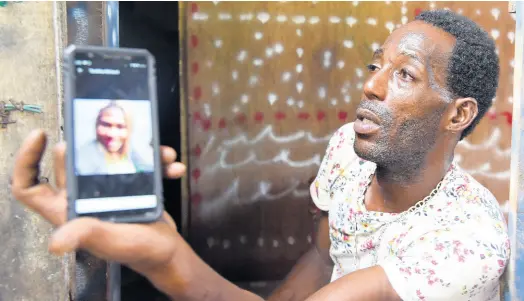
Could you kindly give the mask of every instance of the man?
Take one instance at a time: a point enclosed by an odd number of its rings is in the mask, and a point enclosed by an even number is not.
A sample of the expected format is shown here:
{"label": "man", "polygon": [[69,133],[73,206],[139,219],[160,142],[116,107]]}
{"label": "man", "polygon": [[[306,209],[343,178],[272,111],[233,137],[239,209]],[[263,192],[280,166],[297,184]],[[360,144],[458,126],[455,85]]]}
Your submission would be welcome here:
{"label": "man", "polygon": [[[328,218],[324,213],[319,222],[316,247],[303,258],[270,300],[499,300],[499,280],[509,259],[509,242],[503,218],[493,195],[453,163],[453,155],[456,144],[471,132],[489,107],[496,91],[499,67],[494,42],[472,21],[448,11],[434,11],[421,13],[416,20],[394,31],[381,48],[375,52],[355,123],[343,126],[332,137],[319,172],[311,188],[312,198],[319,209],[330,212]],[[256,296],[229,283],[200,260],[176,231],[176,226],[166,213],[162,221],[149,225],[112,224],[84,218],[65,223],[64,150],[60,145],[56,151],[57,190],[46,184],[34,185],[45,140],[43,133],[37,131],[22,147],[16,163],[13,185],[13,195],[60,228],[52,236],[49,249],[54,253],[61,254],[83,248],[102,258],[121,262],[147,277],[158,288],[175,300],[262,300]],[[181,176],[186,170],[182,165],[174,162],[174,150],[163,149],[167,175],[173,177]],[[330,255],[334,264],[330,283],[324,286],[322,282],[328,256],[328,228],[331,245]]]}
{"label": "man", "polygon": [[96,134],[96,140],[88,142],[86,145],[80,145],[75,155],[76,171],[81,175],[99,175],[130,174],[138,172],[153,171],[153,156],[152,149],[147,145],[143,147],[141,151],[131,145],[131,139],[132,127],[130,118],[122,106],[112,100],[108,105],[102,108],[97,116],[95,128]]}

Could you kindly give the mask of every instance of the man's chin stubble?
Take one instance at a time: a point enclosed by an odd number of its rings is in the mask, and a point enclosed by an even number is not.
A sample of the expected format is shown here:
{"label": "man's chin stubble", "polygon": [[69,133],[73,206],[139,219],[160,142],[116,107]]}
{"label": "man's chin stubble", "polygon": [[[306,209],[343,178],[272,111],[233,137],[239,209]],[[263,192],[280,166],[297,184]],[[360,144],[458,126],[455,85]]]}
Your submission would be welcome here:
{"label": "man's chin stubble", "polygon": [[413,153],[402,151],[395,147],[386,145],[381,146],[377,145],[371,145],[366,149],[360,149],[355,139],[354,148],[355,154],[360,158],[367,161],[375,163],[377,167],[376,171],[379,177],[400,183],[408,183],[413,181],[420,173],[420,169],[424,161],[424,157],[423,154],[417,153]]}

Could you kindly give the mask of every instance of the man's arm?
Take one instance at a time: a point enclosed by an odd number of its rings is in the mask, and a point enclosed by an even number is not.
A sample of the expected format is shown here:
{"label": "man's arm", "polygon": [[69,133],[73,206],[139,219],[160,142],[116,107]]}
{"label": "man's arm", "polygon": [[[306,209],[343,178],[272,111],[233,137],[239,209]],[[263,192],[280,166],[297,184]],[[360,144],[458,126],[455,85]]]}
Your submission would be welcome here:
{"label": "man's arm", "polygon": [[[201,260],[180,235],[174,222],[165,211],[162,219],[156,222],[147,224],[117,224],[85,217],[67,221],[67,214],[65,156],[65,144],[60,144],[55,148],[54,163],[56,188],[49,183],[38,183],[39,165],[45,150],[46,138],[42,131],[37,131],[28,137],[20,149],[15,160],[11,189],[15,198],[57,227],[50,239],[49,250],[59,256],[82,248],[97,257],[109,261],[115,261],[125,265],[148,278],[155,286],[175,300],[180,301],[230,301],[234,300],[251,301],[262,301],[262,299],[237,287],[220,276]],[[182,164],[175,162],[176,154],[173,149],[162,147],[163,171],[170,178],[177,178],[185,174],[186,168]]]}
{"label": "man's arm", "polygon": [[145,274],[150,281],[161,291],[165,292],[172,300],[181,301],[229,301],[233,300],[252,301],[263,301],[263,299],[252,293],[242,289],[225,279],[216,272],[200,258],[196,254],[183,238],[177,232],[177,249],[171,261],[165,268],[149,271]]}
{"label": "man's arm", "polygon": [[[315,218],[315,246],[307,253],[302,257],[284,281],[283,285],[275,291],[269,300],[289,301],[304,300],[329,282],[332,271],[333,264],[329,255],[330,244],[329,231],[329,225],[327,213],[329,209],[330,198],[326,193],[330,188],[326,186],[329,181],[328,177],[336,168],[340,161],[336,158],[336,154],[343,154],[345,160],[352,160],[351,157],[356,158],[356,155],[351,155],[354,133],[352,129],[353,124],[347,124],[338,129],[330,139],[316,177],[310,180],[310,194],[312,203],[310,208]],[[339,147],[345,143],[350,147],[349,152],[344,148]]]}
{"label": "man's arm", "polygon": [[306,301],[342,301],[365,300],[373,301],[384,300],[433,300],[474,301],[495,300],[498,296],[500,287],[499,280],[504,271],[508,261],[510,252],[508,235],[504,232],[503,218],[494,224],[484,219],[457,226],[450,230],[436,230],[427,232],[420,236],[415,236],[412,241],[407,243],[400,256],[392,254],[380,261],[379,265],[349,274],[326,286]]}
{"label": "man's arm", "polygon": [[385,272],[380,266],[376,266],[356,271],[345,276],[331,283],[317,292],[306,301],[359,301],[363,300],[370,301],[394,301],[401,300],[391,285]]}
{"label": "man's arm", "polygon": [[378,266],[357,271],[330,283],[329,282],[333,266],[329,254],[329,228],[328,219],[325,213],[321,216],[316,228],[316,240],[315,247],[303,256],[288,276],[281,287],[267,300],[272,301],[300,301],[304,300],[313,301],[344,301],[363,300],[376,301],[400,300],[400,299],[391,285],[386,274],[382,268]]}
{"label": "man's arm", "polygon": [[327,214],[323,212],[317,214],[317,221],[315,227],[315,246],[304,255],[303,255],[279,288],[274,292],[268,300],[271,301],[302,301],[317,291],[329,282],[333,266],[329,254],[330,241],[329,240],[329,227]]}

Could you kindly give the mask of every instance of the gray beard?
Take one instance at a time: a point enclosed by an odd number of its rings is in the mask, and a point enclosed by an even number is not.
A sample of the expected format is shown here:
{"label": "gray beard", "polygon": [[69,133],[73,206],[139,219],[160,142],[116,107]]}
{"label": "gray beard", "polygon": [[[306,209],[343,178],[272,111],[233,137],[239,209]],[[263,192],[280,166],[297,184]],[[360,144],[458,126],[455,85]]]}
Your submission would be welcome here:
{"label": "gray beard", "polygon": [[[376,141],[374,145],[371,149],[360,150],[355,145],[354,149],[356,154],[362,159],[376,163],[377,166],[376,173],[377,178],[395,182],[399,184],[411,184],[423,180],[418,177],[425,165],[427,156],[436,143],[440,121],[445,109],[444,107],[442,110],[433,112],[425,118],[421,119],[414,119],[406,121],[399,126],[394,138],[390,139],[383,131],[391,127],[392,121],[389,114],[379,114],[380,117],[387,117],[382,119],[382,134]],[[375,107],[374,106],[373,111],[379,113]]]}

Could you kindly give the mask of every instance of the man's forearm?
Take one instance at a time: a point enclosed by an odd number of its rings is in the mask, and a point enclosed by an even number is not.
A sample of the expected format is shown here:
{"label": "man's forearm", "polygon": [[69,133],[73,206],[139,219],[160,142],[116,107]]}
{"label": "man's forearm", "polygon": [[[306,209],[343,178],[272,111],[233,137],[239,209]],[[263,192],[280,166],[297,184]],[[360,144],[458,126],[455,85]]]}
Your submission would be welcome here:
{"label": "man's forearm", "polygon": [[332,266],[322,256],[316,248],[312,248],[309,252],[302,256],[296,265],[287,277],[283,283],[272,295],[268,300],[271,301],[302,301],[317,291],[324,286],[329,283]]}
{"label": "man's forearm", "polygon": [[378,266],[374,266],[369,268],[363,269],[349,274],[331,283],[320,290],[310,297],[305,300],[309,301],[358,301],[362,300],[375,301],[400,301],[399,297],[391,285],[382,267]]}
{"label": "man's forearm", "polygon": [[263,301],[263,299],[254,294],[240,288],[223,278],[202,260],[197,255],[185,241],[181,236],[177,234],[178,245],[177,250],[172,262],[164,268],[148,273],[147,277],[157,288],[167,294],[172,299],[178,301],[223,301],[239,300],[248,301]]}

